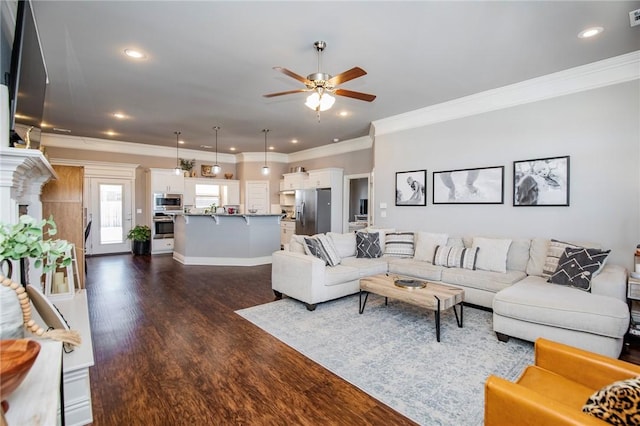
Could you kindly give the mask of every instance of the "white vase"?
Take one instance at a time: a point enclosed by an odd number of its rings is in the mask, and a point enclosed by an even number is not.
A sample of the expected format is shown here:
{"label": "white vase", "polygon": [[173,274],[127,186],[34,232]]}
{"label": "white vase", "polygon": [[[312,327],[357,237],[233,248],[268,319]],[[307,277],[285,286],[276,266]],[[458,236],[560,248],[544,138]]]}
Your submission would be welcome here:
{"label": "white vase", "polygon": [[16,292],[10,288],[0,284],[0,340],[9,339],[19,339],[24,337],[24,331],[22,310],[19,301],[18,297]]}

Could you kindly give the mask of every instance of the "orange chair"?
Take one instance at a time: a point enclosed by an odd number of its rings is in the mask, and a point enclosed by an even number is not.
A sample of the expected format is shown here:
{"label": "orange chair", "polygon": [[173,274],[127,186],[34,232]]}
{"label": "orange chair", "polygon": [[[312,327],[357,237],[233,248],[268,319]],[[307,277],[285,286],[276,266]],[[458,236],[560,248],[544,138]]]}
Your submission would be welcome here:
{"label": "orange chair", "polygon": [[495,376],[490,376],[485,383],[485,425],[533,425],[537,426],[578,425],[608,425],[604,421],[581,411],[588,398],[598,390],[614,382],[640,376],[640,366],[544,339],[540,337],[535,343],[535,365],[528,366],[516,383],[511,382]]}

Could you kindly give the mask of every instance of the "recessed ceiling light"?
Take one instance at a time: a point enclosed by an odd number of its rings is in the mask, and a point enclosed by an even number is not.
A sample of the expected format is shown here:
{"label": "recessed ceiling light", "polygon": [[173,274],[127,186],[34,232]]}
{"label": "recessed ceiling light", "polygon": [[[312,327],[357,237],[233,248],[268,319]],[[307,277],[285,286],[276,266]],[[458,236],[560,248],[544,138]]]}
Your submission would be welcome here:
{"label": "recessed ceiling light", "polygon": [[105,134],[109,136],[113,136],[117,135],[117,133],[113,131],[109,130],[110,131],[106,131]]}
{"label": "recessed ceiling light", "polygon": [[183,140],[179,140],[178,143],[181,144],[185,144],[185,141]]}
{"label": "recessed ceiling light", "polygon": [[230,151],[234,151],[237,149],[234,147],[230,147]]}
{"label": "recessed ceiling light", "polygon": [[201,148],[210,149],[212,148],[212,146],[206,145],[200,145]]}
{"label": "recessed ceiling light", "polygon": [[41,122],[40,124],[41,128],[51,127],[51,125],[49,125],[49,124],[45,122]]}
{"label": "recessed ceiling light", "polygon": [[340,139],[338,138],[334,138],[333,141],[335,143],[340,141]]}
{"label": "recessed ceiling light", "polygon": [[269,146],[269,150],[273,150],[276,148],[273,146]]}
{"label": "recessed ceiling light", "polygon": [[132,49],[125,49],[124,52],[126,55],[132,58],[137,59],[142,59],[146,58],[146,55],[142,52],[138,50]]}
{"label": "recessed ceiling light", "polygon": [[590,27],[580,32],[578,35],[579,38],[590,38],[595,36],[603,32],[603,27]]}
{"label": "recessed ceiling light", "polygon": [[298,141],[297,139],[293,139],[292,138],[291,143],[295,144],[299,142]]}
{"label": "recessed ceiling light", "polygon": [[71,133],[71,130],[62,128],[55,128],[54,126],[53,130],[58,132],[67,133]]}
{"label": "recessed ceiling light", "polygon": [[338,114],[339,116],[344,117],[348,116],[349,114],[349,112],[347,111],[340,111]]}
{"label": "recessed ceiling light", "polygon": [[115,118],[121,119],[125,119],[126,117],[126,115],[120,112],[117,112],[113,113],[113,115]]}

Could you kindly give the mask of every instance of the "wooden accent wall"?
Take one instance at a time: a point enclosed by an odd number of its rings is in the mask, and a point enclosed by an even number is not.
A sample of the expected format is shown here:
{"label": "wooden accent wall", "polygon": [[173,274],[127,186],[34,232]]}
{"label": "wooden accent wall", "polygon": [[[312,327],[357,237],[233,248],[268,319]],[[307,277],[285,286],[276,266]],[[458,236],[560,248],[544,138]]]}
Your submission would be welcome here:
{"label": "wooden accent wall", "polygon": [[43,188],[41,196],[43,214],[43,218],[48,218],[52,215],[59,231],[53,239],[63,239],[75,244],[80,281],[77,285],[81,288],[85,288],[84,254],[85,256],[84,230],[86,219],[83,208],[83,197],[84,167],[78,166],[68,166],[52,165],[58,176],[57,180],[49,181]]}

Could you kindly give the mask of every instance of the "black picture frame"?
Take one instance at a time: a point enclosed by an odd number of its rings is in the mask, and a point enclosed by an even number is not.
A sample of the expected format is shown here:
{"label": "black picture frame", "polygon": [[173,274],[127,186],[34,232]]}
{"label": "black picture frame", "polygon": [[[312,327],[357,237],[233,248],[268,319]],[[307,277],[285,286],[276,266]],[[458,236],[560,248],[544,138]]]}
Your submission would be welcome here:
{"label": "black picture frame", "polygon": [[504,204],[504,166],[493,166],[487,167],[452,170],[433,172],[433,204]]}
{"label": "black picture frame", "polygon": [[426,206],[426,182],[427,170],[416,170],[412,171],[396,172],[395,197],[395,206]]}
{"label": "black picture frame", "polygon": [[566,207],[570,205],[570,156],[552,157],[517,161],[513,161],[513,207],[540,207],[559,206]]}

